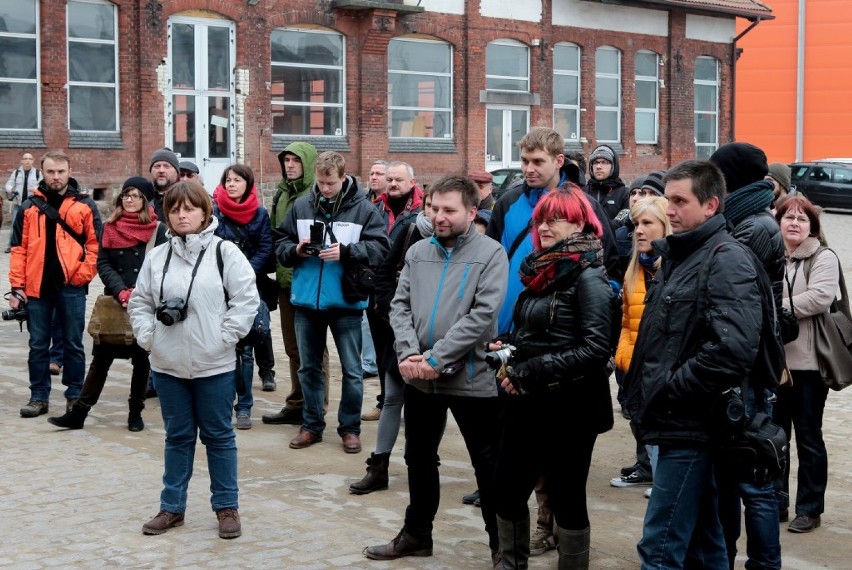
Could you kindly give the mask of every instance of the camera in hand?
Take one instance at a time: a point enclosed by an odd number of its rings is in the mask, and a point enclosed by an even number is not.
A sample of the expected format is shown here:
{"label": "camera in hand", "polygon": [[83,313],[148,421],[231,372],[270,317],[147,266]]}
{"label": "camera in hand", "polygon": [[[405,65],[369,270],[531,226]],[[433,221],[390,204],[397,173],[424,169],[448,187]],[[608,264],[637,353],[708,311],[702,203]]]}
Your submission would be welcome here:
{"label": "camera in hand", "polygon": [[187,314],[187,306],[185,300],[180,298],[173,298],[162,302],[156,309],[156,318],[166,326],[170,326],[185,319]]}
{"label": "camera in hand", "polygon": [[310,241],[302,247],[302,251],[309,256],[318,256],[322,248],[324,240],[324,224],[321,222],[314,222],[310,228]]}
{"label": "camera in hand", "polygon": [[499,349],[492,352],[485,352],[485,360],[489,367],[494,370],[500,369],[503,365],[511,363],[516,353],[516,347],[509,344],[503,344]]}
{"label": "camera in hand", "polygon": [[0,315],[4,321],[16,320],[19,324],[22,332],[23,322],[28,319],[28,313],[26,305],[26,298],[17,291],[13,290],[5,295],[6,300],[11,296],[13,296],[18,300],[19,304],[17,309],[11,309],[3,311]]}

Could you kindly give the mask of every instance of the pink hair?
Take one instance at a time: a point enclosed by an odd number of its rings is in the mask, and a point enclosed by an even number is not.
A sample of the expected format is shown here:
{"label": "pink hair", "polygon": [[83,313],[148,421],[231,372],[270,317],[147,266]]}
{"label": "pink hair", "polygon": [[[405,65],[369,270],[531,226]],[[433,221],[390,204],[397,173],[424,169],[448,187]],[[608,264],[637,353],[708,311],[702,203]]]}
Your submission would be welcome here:
{"label": "pink hair", "polygon": [[[569,183],[567,187],[551,190],[540,199],[532,214],[533,224],[538,226],[543,220],[561,218],[573,223],[580,224],[582,233],[589,233],[599,238],[603,236],[603,228],[583,190],[573,183]],[[537,230],[532,232],[533,242],[536,250],[540,250],[541,246]]]}

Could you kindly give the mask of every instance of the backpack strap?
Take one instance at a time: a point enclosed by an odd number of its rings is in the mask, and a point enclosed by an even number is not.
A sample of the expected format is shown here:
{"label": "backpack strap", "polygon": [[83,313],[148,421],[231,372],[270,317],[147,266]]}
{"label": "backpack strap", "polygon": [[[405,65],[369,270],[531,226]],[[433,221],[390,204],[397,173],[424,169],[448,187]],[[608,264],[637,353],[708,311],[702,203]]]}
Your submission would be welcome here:
{"label": "backpack strap", "polygon": [[216,248],[217,265],[220,276],[222,282],[226,305],[229,303],[230,297],[226,287],[224,283],[224,264],[222,250],[222,244],[224,240],[220,239],[217,243]]}
{"label": "backpack strap", "polygon": [[34,194],[28,197],[31,203],[37,207],[47,218],[59,224],[63,229],[67,233],[83,248],[83,257],[85,257],[85,243],[86,241],[85,236],[78,233],[70,227],[57,210],[38,195]]}
{"label": "backpack strap", "polygon": [[511,263],[512,257],[517,250],[529,234],[533,224],[532,219],[531,219],[526,228],[519,233],[509,248],[507,257]]}

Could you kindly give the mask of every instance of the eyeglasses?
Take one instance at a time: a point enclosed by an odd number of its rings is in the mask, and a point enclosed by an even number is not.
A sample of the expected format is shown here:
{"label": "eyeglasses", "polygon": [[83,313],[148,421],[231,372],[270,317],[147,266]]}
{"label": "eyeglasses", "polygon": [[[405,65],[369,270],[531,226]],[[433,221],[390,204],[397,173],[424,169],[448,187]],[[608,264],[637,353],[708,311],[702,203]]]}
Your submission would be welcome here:
{"label": "eyeglasses", "polygon": [[180,173],[180,177],[182,178],[186,178],[191,179],[195,178],[197,175],[196,173],[189,171],[181,171]]}
{"label": "eyeglasses", "polygon": [[130,200],[141,200],[142,196],[138,194],[132,194],[126,193],[128,194],[123,194],[121,195],[121,199],[125,201]]}
{"label": "eyeglasses", "polygon": [[563,218],[551,218],[553,219],[537,220],[535,224],[539,226],[543,224],[552,227],[557,224],[563,222],[568,222],[568,220]]}

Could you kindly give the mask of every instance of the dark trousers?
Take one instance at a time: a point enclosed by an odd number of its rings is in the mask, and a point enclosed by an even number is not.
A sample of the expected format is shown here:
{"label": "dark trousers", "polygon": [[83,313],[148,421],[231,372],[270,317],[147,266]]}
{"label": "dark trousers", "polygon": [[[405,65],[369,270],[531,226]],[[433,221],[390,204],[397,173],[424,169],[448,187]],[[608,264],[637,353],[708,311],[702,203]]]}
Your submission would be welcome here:
{"label": "dark trousers", "polygon": [[373,308],[367,308],[366,313],[376,354],[376,362],[378,371],[380,386],[380,391],[377,397],[377,408],[382,409],[384,405],[385,393],[385,372],[396,364],[396,353],[393,348],[394,336],[393,330],[391,329],[389,321],[381,317]]}
{"label": "dark trousers", "polygon": [[111,365],[116,358],[130,358],[133,367],[132,371],[129,402],[131,411],[141,411],[144,407],[150,366],[147,352],[135,343],[129,346],[123,345],[95,344],[93,348],[92,360],[78,401],[85,406],[92,407],[97,403],[105,384]]}
{"label": "dark trousers", "polygon": [[492,398],[482,398],[425,393],[407,384],[404,391],[405,451],[410,499],[405,515],[405,531],[416,536],[431,536],[433,522],[440,502],[439,462],[438,449],[443,436],[448,410],[452,412],[466,445],[473,467],[481,499],[481,512],[492,550],[498,548],[494,498],[493,476],[497,457],[499,400],[496,396]]}

